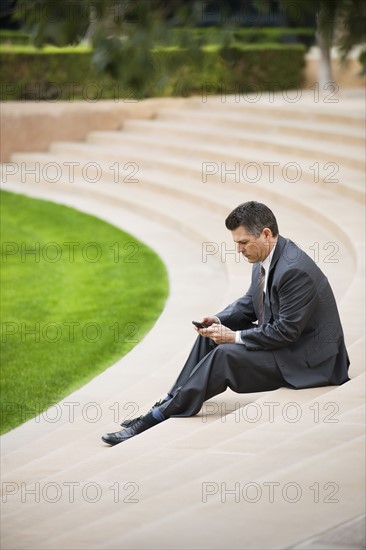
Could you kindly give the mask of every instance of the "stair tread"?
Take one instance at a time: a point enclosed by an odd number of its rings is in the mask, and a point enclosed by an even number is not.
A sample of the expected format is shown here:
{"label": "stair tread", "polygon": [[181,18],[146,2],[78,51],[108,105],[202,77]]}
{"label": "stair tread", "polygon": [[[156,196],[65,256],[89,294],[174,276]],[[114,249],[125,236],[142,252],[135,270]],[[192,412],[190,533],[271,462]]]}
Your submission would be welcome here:
{"label": "stair tread", "polygon": [[[76,171],[74,183],[64,175],[52,185],[45,178],[33,186],[31,177],[21,184],[14,175],[3,187],[33,193],[101,213],[154,247],[168,266],[173,290],[166,308],[149,335],[129,355],[65,399],[86,403],[96,401],[110,415],[88,425],[79,409],[72,423],[64,421],[55,426],[41,418],[39,424],[29,422],[3,437],[3,482],[23,483],[27,489],[52,484],[78,483],[75,502],[71,503],[64,490],[59,502],[36,501],[31,497],[25,502],[18,493],[3,507],[7,530],[1,534],[5,548],[132,548],[175,548],[188,547],[203,548],[286,548],[360,514],[363,505],[361,460],[363,448],[364,358],[363,310],[359,306],[364,288],[364,187],[361,145],[365,115],[344,91],[336,104],[314,104],[314,93],[304,93],[300,104],[288,104],[275,93],[274,104],[236,104],[232,95],[223,106],[218,98],[208,97],[205,105],[199,97],[176,102],[173,110],[168,101],[151,102],[150,114],[157,113],[151,122],[128,120],[121,132],[91,132],[86,143],[55,142],[48,153],[14,154],[13,161],[33,163],[98,162],[103,170],[100,181],[93,183]],[[215,253],[202,262],[202,242],[229,243],[223,220],[235,203],[249,198],[266,202],[277,211],[282,234],[301,241],[300,248],[313,255],[315,242],[321,247],[334,243],[339,244],[338,263],[330,263],[320,254],[321,267],[332,282],[350,343],[350,356],[358,375],[343,386],[294,391],[286,389],[241,396],[229,390],[206,403],[196,418],[172,419],[122,445],[107,449],[99,438],[104,431],[113,431],[113,403],[128,404],[132,398],[141,410],[152,405],[151,396],[171,383],[194,338],[190,321],[198,308],[212,308],[246,288],[251,272],[242,264]],[[228,176],[225,183],[218,174],[202,182],[202,162],[225,162],[229,170],[234,163],[267,162],[300,162],[304,178],[291,185],[284,177],[249,183]],[[235,485],[277,483],[280,488],[295,482],[302,487],[302,497],[295,505],[287,501],[236,502],[230,495],[225,503],[218,492],[202,503],[203,483]],[[321,165],[339,157],[339,183],[315,184],[311,166],[318,158]],[[110,164],[138,162],[138,183],[114,182]],[[80,489],[88,483],[95,484],[102,490],[100,501],[88,504]],[[329,506],[325,500],[329,482],[338,485],[338,506]],[[128,506],[128,483],[137,485],[138,505]],[[176,323],[181,335],[178,347],[172,321],[180,310]],[[301,418],[292,423],[283,411],[290,415],[300,408]],[[117,483],[121,491],[118,505],[111,487]],[[314,484],[321,490],[321,500],[314,503]],[[250,422],[248,415],[260,409],[260,419]],[[148,366],[145,356],[154,357],[154,370]],[[273,404],[275,415],[271,420],[268,404]],[[168,335],[169,346],[158,345]]]}
{"label": "stair tread", "polygon": [[[302,89],[301,101],[287,102],[280,93],[275,93],[272,101],[269,95],[262,101],[258,102],[254,100],[249,103],[245,101],[237,101],[237,97],[233,94],[226,95],[223,102],[221,97],[217,95],[209,96],[206,102],[202,101],[202,97],[192,97],[190,102],[184,105],[184,109],[192,107],[199,109],[203,108],[217,111],[221,109],[227,111],[234,110],[239,113],[243,113],[248,112],[252,113],[256,111],[262,113],[263,117],[274,117],[278,116],[286,118],[290,117],[302,121],[308,120],[316,124],[322,121],[327,122],[338,122],[342,124],[351,124],[360,127],[364,127],[364,121],[366,117],[365,104],[363,95],[359,95],[356,102],[354,98],[346,99],[344,92],[339,99],[336,97],[334,102],[327,102],[325,98],[318,102],[314,101],[314,95],[310,92],[304,92]],[[363,90],[358,90],[359,94],[363,94]]]}
{"label": "stair tread", "polygon": [[[237,422],[238,415],[234,412],[225,417],[224,423],[219,419],[211,421],[208,427],[202,420],[211,418],[206,415],[197,417],[184,422],[180,419],[174,430],[173,443],[168,436],[172,433],[170,421],[159,426],[159,432],[152,430],[141,438],[131,440],[124,455],[124,463],[126,468],[128,463],[127,456],[130,455],[133,465],[136,446],[145,445],[146,435],[154,432],[151,437],[158,438],[159,448],[172,445],[177,449],[206,449],[212,452],[222,452],[222,446],[228,454],[235,453],[242,447],[242,439],[245,442],[247,436],[254,438],[253,434],[260,432],[264,423],[272,427],[271,417],[278,419],[281,407],[264,405],[264,403],[280,403],[282,410],[291,403],[291,399],[296,400],[298,408],[294,411],[298,415],[298,410],[307,417],[308,422],[296,422],[297,431],[294,436],[313,427],[316,411],[307,404],[314,402],[319,404],[318,409],[322,405],[322,418],[338,419],[340,415],[362,404],[363,395],[359,395],[361,389],[359,381],[354,380],[342,387],[328,388],[316,388],[294,392],[283,388],[266,394],[258,400],[255,400],[256,408],[260,407],[261,416],[258,422],[252,423],[245,420],[251,416],[241,417],[242,422]],[[52,480],[58,478],[57,472],[61,471],[66,456],[78,457],[78,462],[95,464],[97,458],[96,454],[89,461],[89,450],[95,448],[95,442],[103,431],[100,421],[85,434],[85,423],[80,419],[72,425],[63,426],[33,447],[40,454],[44,445],[44,454],[29,462],[29,446],[20,453],[28,458],[23,466],[11,470],[3,479],[22,481],[26,479],[36,481],[40,479],[40,472],[44,472],[41,478],[52,476]],[[331,407],[327,414],[327,403],[334,403],[338,395],[342,395],[342,408],[337,410]],[[103,446],[99,453],[106,471],[108,462],[104,457]],[[73,470],[80,471],[79,463],[75,466],[66,468],[68,476]],[[218,433],[224,439],[217,444]],[[189,432],[187,424],[193,426]],[[58,442],[62,446],[55,448]],[[80,449],[80,460],[77,453]],[[290,411],[288,418],[294,413]],[[71,437],[74,432],[76,437]],[[153,455],[156,449],[152,449]],[[81,470],[86,471],[84,466]],[[80,425],[81,431],[77,429]]]}
{"label": "stair tread", "polygon": [[[192,158],[189,154],[171,155],[157,158],[147,145],[145,149],[141,148],[137,151],[133,144],[125,145],[122,153],[117,147],[103,147],[90,144],[59,143],[54,145],[53,152],[36,154],[32,153],[12,155],[15,161],[33,163],[39,162],[50,163],[51,169],[51,174],[46,174],[51,183],[53,178],[57,178],[57,173],[52,171],[51,163],[60,163],[61,174],[69,176],[69,163],[73,162],[77,163],[76,170],[78,166],[84,168],[87,163],[79,162],[82,158],[93,163],[96,155],[100,155],[98,164],[105,162],[119,162],[120,179],[124,175],[123,182],[133,181],[139,179],[141,175],[149,176],[148,172],[159,169],[176,172],[181,169],[181,177],[197,177],[202,184],[204,179],[210,183],[234,180],[242,185],[251,185],[268,184],[271,178],[275,177],[276,187],[281,183],[285,183],[290,193],[292,187],[298,187],[302,185],[312,191],[326,190],[332,194],[339,189],[350,189],[358,193],[359,198],[365,200],[364,177],[359,172],[342,166],[340,172],[334,173],[335,168],[331,166],[333,178],[324,184],[324,178],[330,177],[329,166],[324,173],[324,166],[318,166],[318,183],[308,186],[308,179],[312,184],[315,177],[309,164],[298,158],[292,157],[290,168],[295,165],[296,173],[288,172],[288,160],[277,154],[272,156],[270,161],[257,151],[250,158],[247,150],[248,158],[243,157],[242,152],[236,151],[237,157],[234,156],[232,147],[227,153],[231,163],[222,168],[212,151],[210,159]],[[115,169],[111,164],[108,168],[109,177],[117,182]],[[97,173],[88,174],[89,179],[97,178]],[[301,176],[307,177],[306,183],[301,183]],[[128,165],[132,162],[136,163],[135,169]],[[254,163],[258,168],[250,167]],[[263,162],[267,163],[262,168]],[[134,170],[135,174],[131,176]]]}
{"label": "stair tread", "polygon": [[[153,486],[148,493],[142,478],[134,477],[137,486],[145,489],[143,497],[145,524],[151,527],[163,517],[174,519],[175,512],[183,507],[185,515],[191,517],[199,503],[197,499],[197,485],[213,481],[217,484],[224,480],[231,488],[234,481],[262,483],[268,481],[277,483],[294,482],[294,476],[302,485],[309,472],[317,471],[305,466],[309,465],[324,465],[325,458],[332,458],[321,477],[318,471],[311,483],[327,481],[336,473],[344,472],[341,462],[336,457],[338,448],[344,454],[351,448],[358,461],[362,450],[362,437],[353,437],[346,430],[352,425],[344,424],[346,439],[328,449],[321,432],[318,439],[319,443],[323,442],[323,446],[316,452],[300,462],[293,463],[290,449],[294,454],[293,442],[283,446],[281,454],[268,454],[268,449],[263,450],[263,462],[268,466],[268,470],[259,466],[258,461],[249,456],[234,461],[226,460],[223,467],[222,459],[216,462],[215,470],[208,469],[210,461],[208,456],[196,455],[196,461],[200,467],[198,471],[188,469],[183,456],[181,468],[185,474],[183,482],[173,474],[171,479],[168,465],[164,486],[159,486],[158,492]],[[74,537],[83,534],[89,513],[82,501],[76,502],[71,512],[69,503],[60,501],[57,505],[52,519],[56,525],[65,521],[70,521],[74,528],[72,532]],[[121,510],[112,508],[106,499],[100,502],[99,522],[103,522],[103,527],[112,529]],[[45,503],[29,509],[29,517],[22,517],[23,531],[32,530],[33,525],[43,519],[42,513]],[[137,520],[141,511],[130,507],[124,516],[126,522],[123,535],[128,537],[134,533]],[[11,506],[14,512],[9,512],[9,516],[15,524],[20,519],[14,501]],[[106,484],[102,481],[94,481],[107,492],[111,486],[110,482]],[[52,545],[65,539],[62,535],[57,534],[55,538],[48,541]],[[131,478],[126,474],[119,478],[122,483]],[[217,502],[216,498],[209,503],[211,508]],[[102,512],[104,507],[109,512],[107,516]],[[306,485],[307,489],[312,484],[307,481]],[[359,501],[355,498],[355,505],[359,506]],[[93,522],[93,530],[99,527]],[[171,462],[169,452],[166,459]],[[175,492],[175,503],[171,501]],[[98,530],[94,534],[98,537]],[[242,474],[245,467],[245,476]],[[74,516],[77,509],[78,515]],[[81,522],[80,514],[83,518]]]}
{"label": "stair tread", "polygon": [[[103,147],[102,140],[119,144],[128,150],[137,144],[164,150],[184,150],[183,156],[189,151],[193,151],[196,157],[200,154],[208,154],[226,156],[235,158],[235,154],[241,153],[241,158],[246,156],[251,158],[255,154],[257,159],[260,159],[258,148],[255,153],[247,145],[243,151],[236,146],[233,146],[232,133],[230,135],[230,139],[226,138],[220,138],[220,142],[212,144],[212,134],[207,133],[207,135],[198,133],[194,140],[190,137],[183,137],[185,132],[177,134],[177,129],[171,128],[172,131],[170,139],[165,126],[159,127],[164,135],[157,137],[148,133],[141,134],[144,128],[151,130],[151,124],[147,127],[142,125],[137,125],[134,120],[130,127],[126,127],[124,131],[116,132],[110,132],[104,131],[90,133],[87,144],[96,145]],[[342,169],[342,174],[346,174],[353,179],[358,180],[362,183],[364,181],[362,171],[356,167],[344,166]],[[302,158],[298,153],[297,160],[307,163],[306,169],[314,176],[315,166],[315,158],[313,163],[309,163],[308,159]],[[276,150],[276,161],[282,160],[282,164],[288,164],[289,156],[281,156]],[[206,140],[211,136],[210,143]],[[183,128],[179,128],[179,133],[182,129]],[[328,172],[325,177],[329,176]]]}
{"label": "stair tread", "polygon": [[[159,110],[158,115],[152,120],[172,120],[171,125],[181,126],[181,119],[187,119],[190,117],[195,117],[202,120],[208,128],[220,123],[229,125],[236,122],[233,130],[235,136],[237,132],[234,128],[241,123],[245,127],[248,122],[258,123],[259,126],[275,128],[276,133],[280,134],[284,130],[297,130],[302,131],[317,132],[326,136],[336,133],[346,137],[355,137],[363,141],[365,137],[362,127],[352,126],[346,123],[334,122],[330,122],[326,123],[312,120],[307,121],[271,116],[270,120],[264,118],[261,112],[255,113],[255,111],[245,111],[241,113],[235,109],[222,111],[218,110],[215,111],[207,109],[184,109],[184,111],[168,107]],[[192,127],[193,132],[200,130],[197,127]]]}

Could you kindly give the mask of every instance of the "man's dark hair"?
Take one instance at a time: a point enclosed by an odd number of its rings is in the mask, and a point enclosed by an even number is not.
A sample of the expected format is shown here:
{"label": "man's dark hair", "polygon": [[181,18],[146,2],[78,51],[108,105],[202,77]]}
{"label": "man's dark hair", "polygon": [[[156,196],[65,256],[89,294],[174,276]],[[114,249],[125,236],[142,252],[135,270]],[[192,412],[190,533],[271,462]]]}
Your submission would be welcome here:
{"label": "man's dark hair", "polygon": [[225,221],[226,227],[231,231],[236,229],[240,226],[244,226],[247,232],[258,238],[262,231],[267,226],[272,232],[273,236],[277,236],[279,231],[276,219],[273,213],[265,204],[254,201],[248,201],[237,206],[228,216]]}

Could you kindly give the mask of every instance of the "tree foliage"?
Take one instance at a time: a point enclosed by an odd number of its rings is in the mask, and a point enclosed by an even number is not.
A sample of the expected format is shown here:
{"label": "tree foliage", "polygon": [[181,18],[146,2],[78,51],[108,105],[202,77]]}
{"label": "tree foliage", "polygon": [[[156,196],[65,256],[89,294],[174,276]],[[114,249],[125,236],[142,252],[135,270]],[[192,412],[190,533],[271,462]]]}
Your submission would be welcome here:
{"label": "tree foliage", "polygon": [[[345,60],[347,56],[354,46],[361,45],[365,51],[366,31],[366,4],[365,0],[295,0],[281,0],[282,5],[291,12],[296,5],[297,14],[316,13],[317,33],[320,40],[325,47],[330,48],[335,45],[339,50],[342,59]],[[364,61],[364,54],[362,55],[361,61]]]}
{"label": "tree foliage", "polygon": [[[40,47],[47,42],[60,46],[75,44],[87,39],[92,44],[94,53],[92,59],[93,63],[100,71],[104,71],[124,84],[143,89],[147,81],[154,77],[157,69],[153,61],[152,51],[155,46],[172,43],[172,30],[176,27],[190,27],[196,25],[200,17],[202,23],[202,10],[211,3],[195,0],[18,0],[16,15],[32,33],[34,44]],[[366,2],[362,0],[278,0],[281,8],[290,16],[292,12],[297,18],[311,14],[316,15],[318,40],[325,52],[334,44],[338,46],[344,59],[352,47],[365,41],[366,17]],[[181,33],[174,36],[179,42],[174,45],[184,48],[189,56],[196,59],[198,64],[202,63],[199,35]],[[241,2],[226,1],[219,5],[230,16],[221,18],[222,26],[233,25],[232,11],[237,9]],[[268,0],[252,0],[259,10],[268,7]]]}
{"label": "tree foliage", "polygon": [[157,68],[153,61],[152,50],[155,44],[162,41],[172,25],[172,18],[186,20],[192,11],[193,2],[177,2],[177,13],[172,11],[172,2],[157,0],[132,1],[128,0],[64,0],[60,2],[53,0],[18,0],[16,16],[23,21],[32,36],[34,44],[39,47],[47,43],[63,46],[86,40],[92,44],[93,50],[92,62],[97,69],[108,74],[125,86],[130,86],[143,96],[146,85],[154,78]]}

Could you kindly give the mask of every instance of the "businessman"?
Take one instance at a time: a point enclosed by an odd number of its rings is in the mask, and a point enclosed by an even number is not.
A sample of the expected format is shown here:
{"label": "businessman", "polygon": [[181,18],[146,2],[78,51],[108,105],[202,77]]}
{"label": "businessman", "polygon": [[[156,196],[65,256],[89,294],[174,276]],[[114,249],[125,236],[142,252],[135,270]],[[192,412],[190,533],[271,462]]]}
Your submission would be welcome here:
{"label": "businessman", "polygon": [[197,414],[205,401],[229,388],[238,393],[269,391],[282,387],[297,389],[342,384],[349,380],[348,373],[349,361],[336,302],[327,278],[313,260],[292,241],[279,235],[276,217],[266,205],[253,201],[249,201],[240,205],[231,212],[225,221],[239,252],[253,265],[251,284],[246,294],[215,315],[204,316],[200,321],[205,328],[196,328],[198,336],[187,360],[175,383],[165,397],[161,400],[144,416],[122,423],[123,430],[102,436],[102,440],[111,445],[123,442],[171,417],[187,417]]}

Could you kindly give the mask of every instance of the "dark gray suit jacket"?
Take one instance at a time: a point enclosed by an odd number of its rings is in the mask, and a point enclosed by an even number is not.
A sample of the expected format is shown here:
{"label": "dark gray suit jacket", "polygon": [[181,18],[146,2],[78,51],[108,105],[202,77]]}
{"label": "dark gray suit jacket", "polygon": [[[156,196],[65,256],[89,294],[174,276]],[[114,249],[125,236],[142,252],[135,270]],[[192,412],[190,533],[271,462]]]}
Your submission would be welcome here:
{"label": "dark gray suit jacket", "polygon": [[246,294],[217,314],[223,325],[227,326],[233,330],[241,330],[241,335],[247,350],[271,350],[285,380],[295,388],[300,388],[341,384],[349,380],[348,375],[349,360],[344,341],[343,332],[335,299],[327,278],[312,259],[292,241],[279,236],[270,267],[265,300],[264,323],[259,328],[254,324],[257,318],[259,263],[253,265],[251,286]]}

